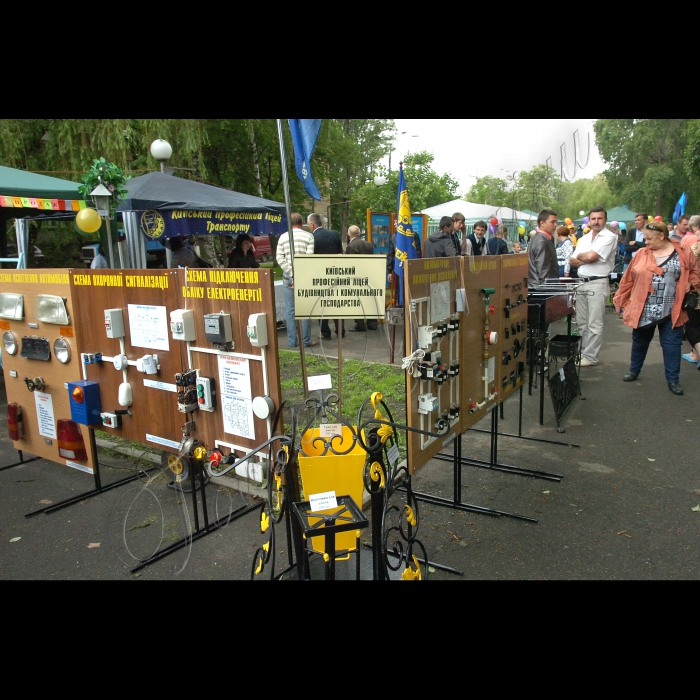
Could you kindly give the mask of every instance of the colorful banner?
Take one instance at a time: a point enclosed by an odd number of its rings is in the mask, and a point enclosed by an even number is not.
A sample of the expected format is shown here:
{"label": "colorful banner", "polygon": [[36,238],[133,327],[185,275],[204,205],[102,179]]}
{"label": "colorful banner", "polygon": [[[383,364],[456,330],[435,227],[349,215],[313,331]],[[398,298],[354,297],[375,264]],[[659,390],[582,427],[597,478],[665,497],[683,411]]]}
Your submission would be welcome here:
{"label": "colorful banner", "polygon": [[61,211],[79,211],[87,206],[85,200],[74,200],[52,199],[16,197],[4,195],[0,195],[0,206],[11,208],[32,208],[44,210]]}
{"label": "colorful banner", "polygon": [[143,234],[153,240],[192,235],[234,235],[245,233],[252,236],[265,234],[279,236],[287,231],[286,215],[266,212],[238,212],[199,210],[151,210],[142,212],[140,219],[140,227]]}

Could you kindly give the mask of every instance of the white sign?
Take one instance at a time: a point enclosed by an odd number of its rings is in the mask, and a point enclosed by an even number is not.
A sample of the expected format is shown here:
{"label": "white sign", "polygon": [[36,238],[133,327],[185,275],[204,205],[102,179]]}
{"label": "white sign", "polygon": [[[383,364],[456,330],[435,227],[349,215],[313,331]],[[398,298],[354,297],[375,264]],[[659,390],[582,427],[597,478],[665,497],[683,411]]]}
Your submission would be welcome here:
{"label": "white sign", "polygon": [[70,467],[89,473],[93,473],[92,469],[84,465],[74,462],[66,460],[65,464]]}
{"label": "white sign", "polygon": [[387,453],[388,460],[390,465],[394,465],[398,460],[400,455],[399,448],[395,442],[389,449]]}
{"label": "white sign", "polygon": [[308,389],[310,391],[314,391],[332,388],[332,379],[330,374],[324,375],[311,376],[307,377]]}
{"label": "white sign", "polygon": [[45,437],[57,439],[56,427],[51,395],[40,391],[33,391],[34,395],[39,429],[39,434]]}
{"label": "white sign", "polygon": [[254,420],[252,402],[252,393],[249,363],[248,359],[223,355],[218,355],[219,379],[219,397],[221,401],[224,432],[255,440]]}
{"label": "white sign", "polygon": [[147,441],[166,446],[179,449],[181,443],[171,440],[157,436],[146,434],[146,439]]}
{"label": "white sign", "polygon": [[342,436],[342,424],[333,424],[327,423],[322,425],[321,423],[319,433],[320,437],[326,439],[330,438],[334,436]]}
{"label": "white sign", "polygon": [[295,317],[304,319],[385,318],[386,255],[315,255],[295,255],[294,291],[295,295]]}
{"label": "white sign", "polygon": [[444,319],[449,319],[450,315],[450,281],[444,281],[430,284],[430,323],[435,324]]}
{"label": "white sign", "polygon": [[174,384],[166,383],[158,381],[146,379],[143,379],[143,384],[147,387],[154,388],[171,392],[177,393],[178,387]]}
{"label": "white sign", "polygon": [[169,328],[166,307],[162,306],[140,305],[128,304],[128,312],[132,346],[169,351]]}
{"label": "white sign", "polygon": [[321,493],[310,495],[309,500],[311,512],[316,512],[329,509],[336,508],[338,507],[335,491]]}

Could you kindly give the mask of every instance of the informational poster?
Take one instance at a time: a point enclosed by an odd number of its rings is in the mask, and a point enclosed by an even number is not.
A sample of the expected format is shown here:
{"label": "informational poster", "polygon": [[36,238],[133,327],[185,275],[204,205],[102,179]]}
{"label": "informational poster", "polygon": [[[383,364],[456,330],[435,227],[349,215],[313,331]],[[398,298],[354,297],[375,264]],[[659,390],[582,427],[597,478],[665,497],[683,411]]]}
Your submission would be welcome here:
{"label": "informational poster", "polygon": [[252,400],[252,393],[249,360],[244,358],[221,355],[218,358],[219,380],[219,397],[221,401],[224,432],[255,440]]}
{"label": "informational poster", "polygon": [[36,411],[39,429],[39,434],[45,437],[50,438],[57,439],[56,426],[52,398],[50,394],[38,391],[33,391],[34,395],[36,407]]}
{"label": "informational poster", "polygon": [[430,322],[433,324],[450,317],[450,281],[444,281],[430,284]]}
{"label": "informational poster", "polygon": [[358,318],[383,318],[385,313],[386,256],[378,255],[295,255],[295,274],[294,281],[295,303],[295,314],[297,318],[323,319]]}
{"label": "informational poster", "polygon": [[132,346],[150,349],[169,350],[169,325],[167,319],[167,311],[165,306],[160,306],[128,304],[128,312]]}

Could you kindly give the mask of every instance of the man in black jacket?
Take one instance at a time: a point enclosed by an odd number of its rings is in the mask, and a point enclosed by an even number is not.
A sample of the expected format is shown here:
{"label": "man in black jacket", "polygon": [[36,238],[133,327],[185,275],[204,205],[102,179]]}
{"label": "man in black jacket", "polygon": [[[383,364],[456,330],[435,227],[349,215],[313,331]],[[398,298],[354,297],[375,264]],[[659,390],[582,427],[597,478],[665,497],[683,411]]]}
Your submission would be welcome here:
{"label": "man in black jacket", "polygon": [[648,220],[648,215],[644,212],[638,212],[635,217],[635,227],[628,230],[624,246],[625,254],[623,272],[631,262],[635,252],[647,246],[644,239],[643,230],[644,225]]}
{"label": "man in black jacket", "polygon": [[426,241],[424,255],[425,258],[445,257],[453,257],[458,255],[458,250],[456,249],[452,239],[452,217],[446,216],[442,216],[440,223],[439,230],[429,235]]}
{"label": "man in black jacket", "polygon": [[[342,243],[338,232],[325,229],[322,225],[321,216],[317,213],[312,213],[307,218],[307,226],[314,239],[314,254],[322,254],[326,255],[339,254],[343,254]],[[327,340],[331,340],[331,334],[328,320],[324,318],[320,324],[322,337]],[[339,327],[338,320],[334,318],[335,331],[337,336]],[[343,337],[345,336],[344,321],[341,325]]]}
{"label": "man in black jacket", "polygon": [[555,246],[553,242],[558,220],[557,212],[549,209],[545,209],[539,213],[537,230],[531,239],[527,250],[529,259],[529,274],[528,285],[530,289],[544,284],[547,278],[559,278],[559,271]]}
{"label": "man in black jacket", "polygon": [[[352,225],[348,229],[348,237],[349,241],[346,247],[345,255],[370,254],[374,254],[373,244],[361,238],[361,232],[358,226]],[[355,319],[355,328],[348,329],[352,332],[365,332],[368,330],[377,330],[378,326],[378,321],[374,318],[368,318],[366,324],[364,318],[359,319]]]}

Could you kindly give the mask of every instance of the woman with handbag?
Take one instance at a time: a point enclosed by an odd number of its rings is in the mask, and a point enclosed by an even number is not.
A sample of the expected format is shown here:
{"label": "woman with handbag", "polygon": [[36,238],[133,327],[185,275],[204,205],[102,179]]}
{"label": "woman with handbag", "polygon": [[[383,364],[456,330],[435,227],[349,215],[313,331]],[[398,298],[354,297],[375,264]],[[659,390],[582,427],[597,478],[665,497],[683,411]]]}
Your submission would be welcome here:
{"label": "woman with handbag", "polygon": [[670,240],[666,224],[657,220],[644,224],[643,231],[646,247],[638,251],[623,276],[613,302],[619,314],[623,313],[623,322],[633,329],[630,369],[622,381],[630,382],[636,380],[642,368],[651,341],[658,326],[663,355],[665,375],[670,390],[676,395],[684,394],[679,381],[684,325],[688,318],[687,312],[682,308],[685,294],[693,287],[700,288],[700,276],[697,259],[689,249],[683,249],[677,242]]}

